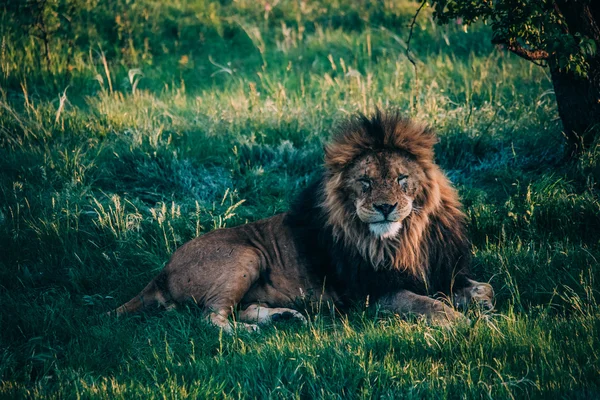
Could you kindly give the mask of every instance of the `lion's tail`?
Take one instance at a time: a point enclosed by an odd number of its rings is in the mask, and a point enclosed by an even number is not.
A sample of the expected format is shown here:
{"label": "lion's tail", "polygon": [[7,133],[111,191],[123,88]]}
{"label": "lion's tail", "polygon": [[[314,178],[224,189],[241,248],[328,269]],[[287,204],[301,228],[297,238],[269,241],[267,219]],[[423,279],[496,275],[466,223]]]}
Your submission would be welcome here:
{"label": "lion's tail", "polygon": [[119,316],[130,313],[138,312],[150,306],[166,305],[170,296],[166,295],[159,285],[159,282],[165,281],[162,273],[154,279],[137,295],[129,301],[107,314]]}

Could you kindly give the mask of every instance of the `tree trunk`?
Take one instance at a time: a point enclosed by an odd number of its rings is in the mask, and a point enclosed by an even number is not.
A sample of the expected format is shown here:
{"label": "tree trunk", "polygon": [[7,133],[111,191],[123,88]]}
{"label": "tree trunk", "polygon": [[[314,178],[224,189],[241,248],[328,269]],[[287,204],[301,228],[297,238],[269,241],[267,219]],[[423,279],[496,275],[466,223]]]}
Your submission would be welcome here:
{"label": "tree trunk", "polygon": [[563,124],[564,133],[568,142],[568,156],[577,156],[584,149],[590,146],[596,137],[600,137],[600,60],[597,56],[590,64],[590,68],[586,77],[578,76],[572,73],[561,71],[555,66],[551,65],[550,69],[558,108],[558,112]]}
{"label": "tree trunk", "polygon": [[585,148],[592,144],[595,138],[600,136],[600,54],[600,0],[555,0],[554,4],[557,12],[563,17],[566,24],[565,30],[572,35],[580,35],[593,39],[599,47],[597,54],[589,59],[589,68],[585,77],[557,70],[556,60],[549,60],[550,69],[557,102],[559,115],[562,121],[565,135],[568,141],[570,156],[578,155]]}

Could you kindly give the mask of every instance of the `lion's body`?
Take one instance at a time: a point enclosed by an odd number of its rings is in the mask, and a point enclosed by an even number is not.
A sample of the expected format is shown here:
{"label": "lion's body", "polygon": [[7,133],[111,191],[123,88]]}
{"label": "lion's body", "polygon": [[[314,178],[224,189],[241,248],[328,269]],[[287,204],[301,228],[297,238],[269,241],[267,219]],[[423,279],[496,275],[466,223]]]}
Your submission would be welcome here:
{"label": "lion's body", "polygon": [[[239,304],[243,308],[256,303],[271,307],[294,307],[300,297],[306,297],[313,293],[322,292],[322,279],[310,266],[308,259],[300,255],[292,229],[287,218],[288,214],[279,214],[272,217],[236,227],[216,230],[189,241],[176,251],[165,268],[146,288],[146,296],[142,293],[123,306],[118,310],[130,312],[149,305],[158,303],[164,305],[192,302],[209,310],[217,310],[228,309]],[[333,300],[336,296],[333,294],[325,300]]]}
{"label": "lion's body", "polygon": [[322,279],[310,269],[309,260],[300,255],[290,226],[286,218],[287,214],[279,214],[272,217],[236,227],[217,230],[190,241],[175,253],[163,272],[165,276],[165,293],[169,293],[172,301],[179,303],[192,300],[203,307],[214,309],[234,306],[231,299],[243,307],[253,303],[259,303],[274,307],[293,307],[299,297],[322,290]]}
{"label": "lion's body", "polygon": [[361,119],[345,126],[326,149],[326,169],[319,180],[305,191],[289,212],[237,227],[217,230],[192,240],[177,250],[163,271],[134,299],[117,309],[117,313],[132,312],[151,304],[171,305],[191,301],[206,309],[211,322],[225,329],[231,329],[227,318],[236,307],[242,308],[240,319],[250,322],[264,322],[285,314],[304,319],[297,310],[298,300],[333,303],[342,309],[357,301],[375,301],[395,312],[421,314],[432,320],[450,320],[460,318],[460,314],[428,296],[439,293],[469,301],[472,297],[490,303],[493,293],[490,286],[468,280],[470,246],[465,235],[465,223],[457,193],[433,160],[434,134],[428,129],[396,116],[377,115],[373,120]]}

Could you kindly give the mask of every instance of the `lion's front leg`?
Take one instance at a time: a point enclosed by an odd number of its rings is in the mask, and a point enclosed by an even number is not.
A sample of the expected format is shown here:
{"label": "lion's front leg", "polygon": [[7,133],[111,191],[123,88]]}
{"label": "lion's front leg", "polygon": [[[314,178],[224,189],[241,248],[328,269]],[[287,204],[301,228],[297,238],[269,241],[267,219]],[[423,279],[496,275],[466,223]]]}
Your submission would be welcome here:
{"label": "lion's front leg", "polygon": [[417,294],[407,290],[403,290],[396,293],[382,297],[378,303],[382,308],[398,314],[424,316],[429,323],[443,326],[448,325],[454,322],[467,321],[467,318],[461,313],[456,311],[442,302],[433,298]]}
{"label": "lion's front leg", "polygon": [[491,285],[487,283],[483,283],[468,279],[468,285],[458,290],[453,294],[454,300],[454,304],[461,309],[465,309],[473,302],[481,305],[486,309],[490,311],[494,309],[494,291]]}

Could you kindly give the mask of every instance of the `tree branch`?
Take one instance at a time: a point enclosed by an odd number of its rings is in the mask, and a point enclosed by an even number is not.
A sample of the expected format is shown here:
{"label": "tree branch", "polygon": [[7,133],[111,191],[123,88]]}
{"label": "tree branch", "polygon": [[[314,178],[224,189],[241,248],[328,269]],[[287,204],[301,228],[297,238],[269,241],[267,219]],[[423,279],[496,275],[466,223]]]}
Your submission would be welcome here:
{"label": "tree branch", "polygon": [[414,94],[415,101],[414,105],[416,108],[416,102],[418,94],[418,73],[416,64],[415,60],[411,57],[410,52],[410,46],[414,28],[418,15],[426,4],[428,0],[423,0],[421,4],[416,11],[416,12],[410,25],[410,29],[408,38],[407,43],[406,51],[406,55],[408,59],[413,66],[415,77],[415,85],[414,89],[415,95]]}
{"label": "tree branch", "polygon": [[410,55],[410,46],[414,28],[416,21],[417,18],[422,9],[426,4],[427,0],[423,0],[423,1],[416,11],[416,12],[410,25],[410,29],[408,38],[407,43],[406,53],[407,57],[412,64],[416,67],[416,63],[415,62]]}
{"label": "tree branch", "polygon": [[535,50],[527,49],[515,42],[505,44],[507,49],[519,56],[530,61],[548,60],[549,54],[544,50]]}
{"label": "tree branch", "polygon": [[546,60],[550,58],[550,55],[547,51],[543,50],[528,49],[524,47],[520,44],[514,40],[510,40],[494,39],[491,43],[496,44],[504,45],[509,50],[520,57],[533,62],[540,66],[536,61]]}

